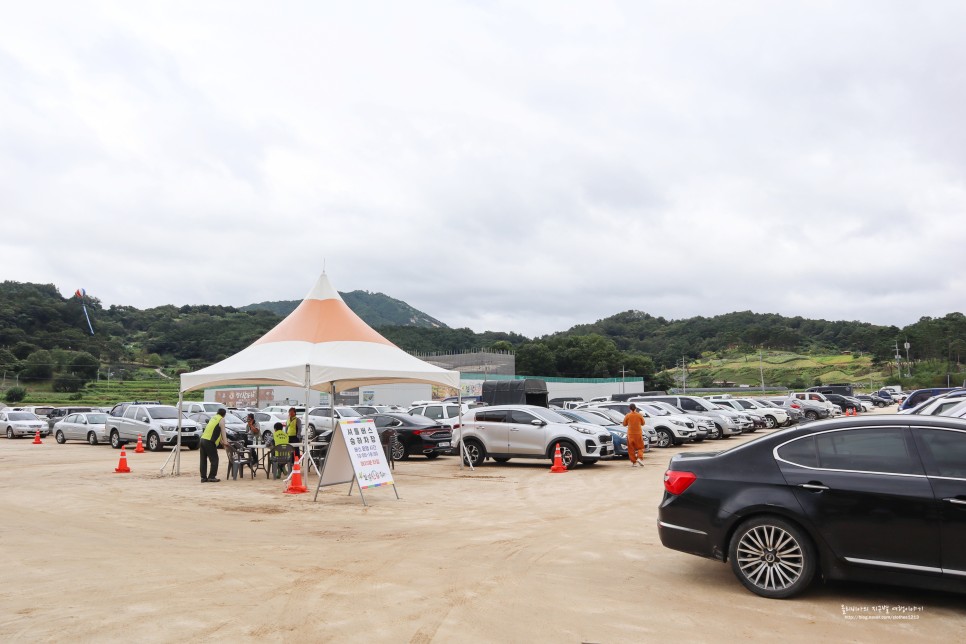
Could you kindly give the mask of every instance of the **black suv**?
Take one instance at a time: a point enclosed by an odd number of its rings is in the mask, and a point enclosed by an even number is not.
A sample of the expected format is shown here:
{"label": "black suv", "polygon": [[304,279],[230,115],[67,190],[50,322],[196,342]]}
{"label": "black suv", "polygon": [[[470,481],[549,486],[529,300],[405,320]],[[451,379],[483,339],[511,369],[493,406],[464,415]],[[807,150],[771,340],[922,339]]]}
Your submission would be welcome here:
{"label": "black suv", "polygon": [[842,395],[833,393],[827,393],[821,392],[830,402],[838,406],[845,412],[850,409],[856,412],[862,412],[864,409],[857,405],[852,401]]}

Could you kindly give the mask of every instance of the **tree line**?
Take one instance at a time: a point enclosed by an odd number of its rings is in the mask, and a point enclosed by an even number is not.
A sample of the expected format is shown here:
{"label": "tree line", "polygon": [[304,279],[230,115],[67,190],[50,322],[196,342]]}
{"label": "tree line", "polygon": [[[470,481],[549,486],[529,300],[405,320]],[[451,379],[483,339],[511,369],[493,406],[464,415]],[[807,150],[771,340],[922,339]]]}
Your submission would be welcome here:
{"label": "tree line", "polygon": [[[644,378],[660,385],[655,375],[683,359],[693,360],[709,352],[764,349],[803,352],[859,352],[871,355],[874,362],[886,364],[893,360],[896,344],[905,358],[904,342],[910,342],[910,359],[959,363],[961,350],[966,346],[966,315],[952,312],[941,318],[925,317],[903,328],[852,321],[827,321],[743,311],[716,316],[671,320],[632,310],[546,336],[531,338],[512,332],[474,332],[469,329],[434,326],[385,325],[366,318],[377,307],[384,316],[386,295],[367,308],[364,292],[354,292],[353,309],[384,336],[404,350],[414,353],[454,353],[484,349],[514,351],[517,374],[590,378]],[[90,377],[92,363],[130,363],[195,370],[223,359],[253,343],[283,318],[265,307],[244,310],[225,306],[163,306],[145,309],[113,305],[105,308],[95,296],[85,299],[96,333],[89,334],[79,298],[63,298],[55,286],[7,281],[0,284],[0,370],[28,378],[45,379],[69,373],[81,378]]]}

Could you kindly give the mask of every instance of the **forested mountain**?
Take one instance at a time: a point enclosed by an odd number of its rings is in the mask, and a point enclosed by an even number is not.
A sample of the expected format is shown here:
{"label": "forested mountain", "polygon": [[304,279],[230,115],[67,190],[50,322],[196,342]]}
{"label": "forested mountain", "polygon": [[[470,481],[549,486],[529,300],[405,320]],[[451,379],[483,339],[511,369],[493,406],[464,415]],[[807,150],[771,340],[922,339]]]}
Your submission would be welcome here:
{"label": "forested mountain", "polygon": [[[372,327],[397,326],[431,328],[448,328],[445,324],[414,308],[404,302],[380,293],[374,293],[360,290],[340,294],[347,305]],[[285,317],[297,307],[300,301],[296,300],[264,302],[239,307],[241,311],[268,310],[281,317]]]}
{"label": "forested mountain", "polygon": [[[959,363],[960,351],[966,347],[966,315],[951,313],[942,318],[924,318],[902,329],[859,322],[830,321],[745,312],[672,321],[631,310],[534,340],[512,332],[475,333],[469,329],[454,329],[386,295],[355,291],[343,295],[348,305],[368,323],[404,350],[422,354],[470,351],[485,348],[515,351],[518,374],[575,377],[619,377],[621,373],[646,378],[684,358],[692,360],[712,352],[765,350],[809,352],[848,352],[868,354],[881,364],[892,360],[896,344],[911,343],[910,359]],[[79,297],[64,298],[54,286],[6,281],[0,284],[0,369],[20,373],[28,362],[35,365],[51,362],[62,367],[77,358],[67,353],[87,353],[104,363],[133,362],[144,364],[199,368],[218,361],[250,344],[279,322],[282,315],[265,309],[285,303],[264,303],[239,309],[221,306],[163,306],[142,310],[126,306],[103,307],[97,298],[85,298],[96,334],[90,336]],[[58,352],[46,356],[37,351]]]}

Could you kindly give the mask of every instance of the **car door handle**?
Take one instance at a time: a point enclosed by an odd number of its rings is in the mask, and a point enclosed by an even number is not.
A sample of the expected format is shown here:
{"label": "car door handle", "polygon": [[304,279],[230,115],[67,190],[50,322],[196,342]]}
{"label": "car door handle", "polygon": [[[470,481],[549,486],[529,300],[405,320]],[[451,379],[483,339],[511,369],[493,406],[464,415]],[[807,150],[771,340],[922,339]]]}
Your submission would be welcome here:
{"label": "car door handle", "polygon": [[966,505],[966,500],[955,498],[946,498],[942,500],[955,504],[960,505]]}
{"label": "car door handle", "polygon": [[810,490],[817,491],[823,491],[831,489],[827,486],[815,483],[806,483],[799,485],[799,487]]}

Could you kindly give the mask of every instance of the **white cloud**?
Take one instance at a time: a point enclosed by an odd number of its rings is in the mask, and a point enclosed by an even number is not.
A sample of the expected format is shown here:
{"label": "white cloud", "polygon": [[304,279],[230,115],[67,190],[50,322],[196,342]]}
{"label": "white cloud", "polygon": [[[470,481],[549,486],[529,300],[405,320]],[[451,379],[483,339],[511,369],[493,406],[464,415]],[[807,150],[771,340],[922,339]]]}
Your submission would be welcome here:
{"label": "white cloud", "polygon": [[0,28],[0,194],[5,224],[0,243],[6,279],[55,283],[66,294],[81,286],[107,304],[232,304],[301,297],[325,264],[337,289],[384,291],[453,326],[541,335],[634,308],[671,319],[744,310],[899,325],[961,309],[960,216],[966,206],[966,126],[959,113],[966,97],[962,3],[702,2],[510,3],[504,2],[322,3],[23,3],[8,11]]}

